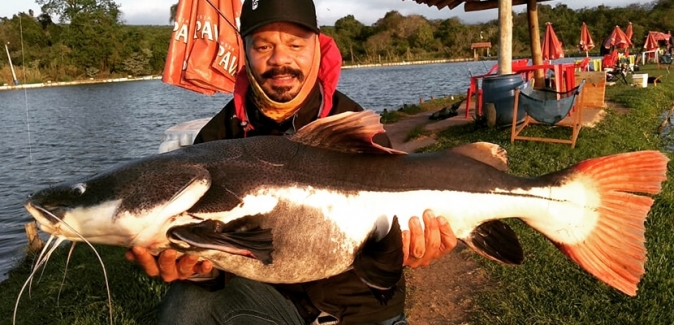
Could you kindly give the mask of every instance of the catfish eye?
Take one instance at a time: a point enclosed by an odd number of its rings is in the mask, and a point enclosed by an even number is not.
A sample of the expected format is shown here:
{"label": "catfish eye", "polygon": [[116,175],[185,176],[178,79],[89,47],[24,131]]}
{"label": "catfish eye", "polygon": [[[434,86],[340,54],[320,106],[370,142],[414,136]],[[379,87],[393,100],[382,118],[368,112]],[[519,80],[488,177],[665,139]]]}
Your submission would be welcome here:
{"label": "catfish eye", "polygon": [[75,184],[72,188],[72,193],[75,195],[79,196],[83,194],[86,190],[86,184],[82,183],[78,183],[80,184]]}

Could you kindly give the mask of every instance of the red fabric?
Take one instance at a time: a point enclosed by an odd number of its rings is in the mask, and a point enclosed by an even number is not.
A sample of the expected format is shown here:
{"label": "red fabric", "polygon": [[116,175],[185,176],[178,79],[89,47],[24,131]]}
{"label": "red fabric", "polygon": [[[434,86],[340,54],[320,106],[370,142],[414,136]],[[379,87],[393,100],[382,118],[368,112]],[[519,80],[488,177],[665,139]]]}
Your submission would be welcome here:
{"label": "red fabric", "polygon": [[615,27],[611,34],[607,38],[602,45],[609,50],[611,47],[615,47],[621,49],[629,48],[632,44],[625,33],[621,30],[619,26],[615,26]]}
{"label": "red fabric", "polygon": [[165,83],[181,87],[201,93],[211,95],[217,92],[231,93],[234,89],[235,73],[242,65],[243,48],[236,24],[241,12],[241,1],[215,0],[208,2],[189,0],[180,0],[177,7],[174,27],[162,79]]}
{"label": "red fabric", "polygon": [[[319,38],[321,54],[321,58],[319,66],[318,79],[322,84],[324,96],[323,101],[324,105],[320,117],[324,117],[328,116],[333,105],[332,101],[341,73],[342,56],[336,44],[332,38],[320,33]],[[252,126],[248,124],[248,120],[245,109],[245,100],[248,89],[250,85],[245,68],[242,68],[237,75],[234,91],[234,101],[236,116],[241,120],[245,130],[252,130]]]}
{"label": "red fabric", "polygon": [[205,94],[212,95],[216,92],[212,89],[206,89],[187,82],[184,78],[184,69],[194,44],[193,38],[196,21],[197,6],[198,2],[185,0],[179,2],[176,12],[174,29],[172,35],[165,65],[162,77],[162,82]]}
{"label": "red fabric", "polygon": [[630,22],[627,27],[625,32],[628,42],[629,40],[630,46],[630,48],[633,44],[632,39],[633,34],[633,30],[632,23]]}
{"label": "red fabric", "polygon": [[589,61],[590,61],[590,57],[585,57],[582,61],[575,65],[575,67],[580,69],[582,71],[588,71]]}
{"label": "red fabric", "polygon": [[582,52],[587,52],[594,48],[595,46],[594,44],[588,28],[584,21],[581,27],[579,46],[579,50]]}
{"label": "red fabric", "polygon": [[557,59],[564,58],[564,52],[562,46],[562,44],[557,37],[552,27],[551,23],[547,22],[546,30],[543,43],[542,54],[542,60],[553,60]]}
{"label": "red fabric", "polygon": [[669,41],[669,40],[671,36],[672,35],[660,32],[650,31],[647,36],[645,43],[643,47],[646,51],[654,50],[660,48],[659,41]]}
{"label": "red fabric", "polygon": [[617,50],[613,50],[610,54],[604,55],[604,57],[602,63],[602,67],[605,68],[613,68],[617,65],[618,57],[618,52]]}

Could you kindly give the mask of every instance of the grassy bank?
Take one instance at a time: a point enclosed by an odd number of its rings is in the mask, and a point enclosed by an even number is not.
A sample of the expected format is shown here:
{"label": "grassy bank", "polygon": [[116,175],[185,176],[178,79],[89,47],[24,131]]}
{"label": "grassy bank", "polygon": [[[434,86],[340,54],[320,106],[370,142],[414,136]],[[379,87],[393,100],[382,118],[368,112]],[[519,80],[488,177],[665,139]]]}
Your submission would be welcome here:
{"label": "grassy bank", "polygon": [[[674,202],[674,190],[670,181],[657,198],[647,223],[647,244],[649,255],[646,274],[640,285],[637,298],[629,298],[600,283],[570,262],[545,239],[517,221],[510,222],[520,237],[526,256],[524,265],[517,267],[505,267],[476,256],[496,285],[488,291],[478,293],[476,299],[478,307],[473,314],[475,324],[674,324],[674,270],[668,261],[674,254],[674,221],[670,215]],[[534,176],[560,169],[584,159],[614,153],[647,149],[662,149],[665,144],[657,132],[664,111],[668,110],[674,99],[674,76],[663,78],[663,85],[641,89],[620,85],[607,87],[607,98],[631,108],[626,115],[609,110],[606,119],[593,129],[583,128],[575,150],[566,145],[530,142],[509,143],[509,130],[477,127],[473,124],[448,129],[439,134],[438,144],[424,151],[439,150],[468,142],[487,141],[503,145],[509,152],[511,174]],[[107,298],[101,269],[90,249],[81,244],[75,249],[63,284],[67,248],[56,251],[40,280],[40,273],[36,276],[30,296],[25,292],[18,307],[17,324],[106,324],[108,317]],[[156,306],[167,286],[160,281],[149,278],[133,264],[123,260],[124,248],[98,246],[110,279],[115,324],[153,324]],[[15,302],[23,283],[29,276],[32,255],[9,273],[9,279],[0,284],[0,324],[10,324]],[[664,71],[646,70],[650,74],[660,75]],[[551,132],[550,128],[541,128],[533,132]],[[562,134],[569,131],[560,129],[551,131]],[[438,109],[450,102],[438,103]]]}
{"label": "grassy bank", "polygon": [[[518,267],[506,267],[475,256],[488,272],[497,286],[478,295],[476,299],[478,307],[473,316],[475,324],[674,324],[674,271],[670,260],[674,254],[674,219],[671,214],[674,203],[674,190],[672,181],[664,183],[663,192],[657,197],[646,224],[648,259],[645,276],[639,286],[638,297],[630,298],[600,283],[567,259],[546,239],[520,222],[510,222],[520,237],[526,258],[524,264]],[[635,88],[618,84],[607,88],[607,98],[632,109],[624,115],[610,109],[605,120],[593,129],[585,128],[581,130],[576,150],[567,145],[519,141],[510,145],[509,130],[495,129],[482,129],[474,133],[472,125],[449,129],[439,135],[439,145],[425,150],[432,151],[474,141],[488,141],[502,145],[509,153],[511,174],[534,176],[561,169],[583,159],[616,153],[647,149],[663,149],[666,144],[657,132],[664,111],[668,111],[674,100],[674,76],[667,76],[666,71],[648,68],[644,71],[653,76],[664,74],[663,83],[657,87]],[[562,136],[569,135],[567,128],[556,130],[540,127],[533,133]],[[672,179],[672,164],[667,175]]]}

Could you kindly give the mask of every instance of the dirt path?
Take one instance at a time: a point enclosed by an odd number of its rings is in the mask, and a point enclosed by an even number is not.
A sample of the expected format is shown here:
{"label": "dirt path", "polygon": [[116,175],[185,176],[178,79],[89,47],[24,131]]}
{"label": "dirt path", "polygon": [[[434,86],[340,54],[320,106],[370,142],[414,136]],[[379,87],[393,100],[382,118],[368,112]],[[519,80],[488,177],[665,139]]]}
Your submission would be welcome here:
{"label": "dirt path", "polygon": [[[406,269],[407,287],[407,299],[406,310],[410,323],[416,325],[462,325],[469,324],[470,313],[474,306],[474,294],[483,290],[491,283],[484,271],[480,269],[478,263],[469,257],[473,252],[460,243],[453,251],[426,268]],[[435,134],[451,126],[464,124],[473,122],[473,117],[465,118],[465,103],[458,111],[459,115],[442,121],[432,121],[428,119],[434,111],[430,111],[404,117],[400,121],[384,126],[392,142],[394,148],[409,152],[413,152],[418,149],[436,143]],[[584,127],[593,127],[605,116],[605,110],[600,108],[586,108],[583,112],[583,121]],[[431,134],[411,141],[406,141],[408,133],[412,130],[419,127]],[[626,112],[626,108],[614,103],[607,102],[607,106],[620,112]],[[469,113],[474,114],[473,107]]]}
{"label": "dirt path", "polygon": [[[408,152],[412,152],[420,148],[434,144],[436,141],[433,134],[443,130],[451,126],[465,124],[473,122],[473,117],[465,118],[465,104],[462,104],[458,111],[458,116],[439,121],[433,121],[428,118],[436,111],[428,111],[413,115],[403,117],[397,122],[383,125],[391,141],[394,148]],[[431,136],[426,136],[416,139],[410,141],[406,141],[408,133],[417,127],[421,127],[422,129],[431,133]],[[471,108],[470,112],[472,116],[474,111]]]}
{"label": "dirt path", "polygon": [[[439,325],[469,324],[469,314],[474,302],[471,295],[481,290],[487,285],[488,281],[479,268],[477,263],[468,257],[472,252],[460,243],[453,251],[426,268],[406,269],[407,287],[407,303],[406,310],[410,323],[416,325]],[[458,116],[440,121],[432,121],[428,118],[434,111],[425,112],[405,117],[395,123],[384,125],[394,148],[409,152],[436,143],[434,134],[450,126],[473,122],[473,118],[465,118],[465,105],[462,105]],[[407,134],[413,129],[418,127],[430,132],[430,135],[406,142]]]}
{"label": "dirt path", "polygon": [[454,250],[427,268],[407,269],[405,273],[407,281],[407,294],[406,311],[410,324],[417,325],[460,325],[469,324],[469,316],[474,304],[473,295],[485,288],[489,283],[484,273],[479,267],[478,263],[467,256],[474,253],[464,245],[460,244]]}

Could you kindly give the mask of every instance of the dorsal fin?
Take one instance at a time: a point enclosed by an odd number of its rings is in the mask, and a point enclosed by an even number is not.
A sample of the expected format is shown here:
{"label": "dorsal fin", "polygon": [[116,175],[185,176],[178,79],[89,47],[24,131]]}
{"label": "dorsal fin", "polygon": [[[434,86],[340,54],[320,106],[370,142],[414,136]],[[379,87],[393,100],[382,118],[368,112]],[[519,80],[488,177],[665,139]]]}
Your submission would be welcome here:
{"label": "dorsal fin", "polygon": [[449,151],[455,153],[463,155],[487,164],[501,171],[507,171],[508,165],[507,153],[505,149],[496,144],[485,142],[476,142],[463,145],[449,149]]}
{"label": "dorsal fin", "polygon": [[386,132],[380,122],[380,115],[371,110],[366,110],[359,112],[346,112],[331,116],[319,119],[299,129],[290,139],[305,145],[323,148],[348,153],[371,153],[394,154],[407,154],[404,152],[384,147],[373,142],[374,135]]}

